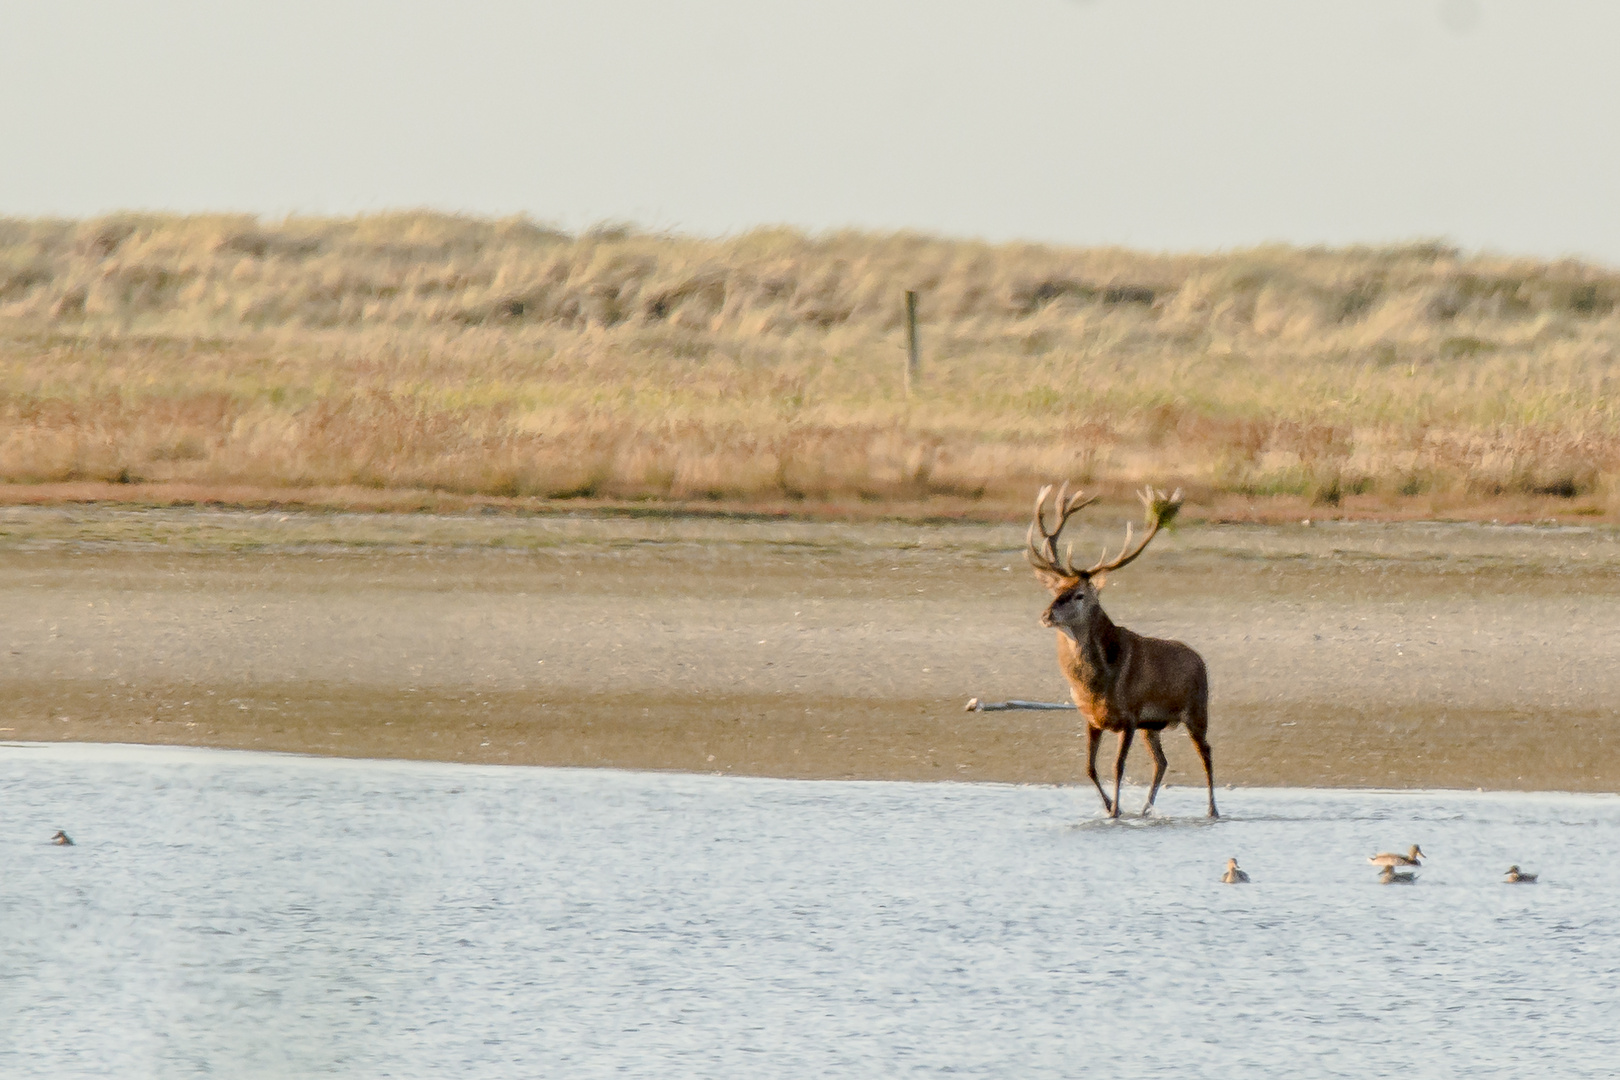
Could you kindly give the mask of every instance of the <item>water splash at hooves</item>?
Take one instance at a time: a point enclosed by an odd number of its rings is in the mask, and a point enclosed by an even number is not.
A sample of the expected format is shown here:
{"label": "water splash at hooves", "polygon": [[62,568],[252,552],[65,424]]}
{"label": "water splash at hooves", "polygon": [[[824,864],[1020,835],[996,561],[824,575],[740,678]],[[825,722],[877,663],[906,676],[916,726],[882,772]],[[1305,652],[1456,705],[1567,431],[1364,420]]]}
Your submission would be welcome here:
{"label": "water splash at hooves", "polygon": [[1173,817],[1153,815],[1147,817],[1123,815],[1117,818],[1099,817],[1073,823],[1070,827],[1075,830],[1120,829],[1196,828],[1213,826],[1234,819],[1224,818],[1210,818],[1206,816]]}

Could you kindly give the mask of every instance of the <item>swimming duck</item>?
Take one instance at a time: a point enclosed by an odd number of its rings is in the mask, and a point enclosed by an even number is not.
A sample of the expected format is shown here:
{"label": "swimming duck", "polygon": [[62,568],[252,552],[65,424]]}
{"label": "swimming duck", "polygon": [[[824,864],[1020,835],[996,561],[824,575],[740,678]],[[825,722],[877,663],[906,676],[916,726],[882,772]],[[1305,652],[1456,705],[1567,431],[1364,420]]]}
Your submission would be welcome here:
{"label": "swimming duck", "polygon": [[1235,858],[1229,858],[1221,881],[1228,884],[1241,883],[1249,883],[1250,879],[1248,874],[1239,868]]}
{"label": "swimming duck", "polygon": [[1413,845],[1406,855],[1395,853],[1382,853],[1369,857],[1369,862],[1375,865],[1391,868],[1397,866],[1421,866],[1420,859],[1424,857],[1419,846]]}
{"label": "swimming duck", "polygon": [[1505,880],[1508,883],[1536,883],[1538,876],[1537,874],[1521,872],[1517,865],[1512,865],[1506,873]]}
{"label": "swimming duck", "polygon": [[1416,881],[1416,873],[1396,871],[1393,866],[1386,865],[1378,878],[1379,884],[1410,884]]}
{"label": "swimming duck", "polygon": [[52,843],[59,846],[72,846],[74,842],[64,831],[58,830],[51,839]]}

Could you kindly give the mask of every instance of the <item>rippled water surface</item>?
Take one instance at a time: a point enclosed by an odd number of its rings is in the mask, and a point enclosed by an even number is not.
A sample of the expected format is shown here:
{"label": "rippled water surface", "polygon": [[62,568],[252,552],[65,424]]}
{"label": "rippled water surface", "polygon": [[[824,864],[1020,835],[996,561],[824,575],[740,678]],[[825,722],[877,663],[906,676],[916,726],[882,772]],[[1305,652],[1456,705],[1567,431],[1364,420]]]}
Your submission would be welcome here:
{"label": "rippled water surface", "polygon": [[[0,745],[0,1076],[246,1076],[1055,1076],[1611,1076],[1620,1054],[1620,799],[1601,796],[1257,790],[1221,792],[1226,819],[1204,822],[1199,791],[1171,788],[1155,821],[1102,822],[1090,791],[982,785],[806,782],[684,775],[343,761],[204,751],[72,745]],[[1413,887],[1379,887],[1366,855],[1417,842],[1430,857]],[[1232,854],[1254,877],[1247,888],[1216,883]],[[1512,861],[1543,874],[1535,887],[1500,883]],[[77,846],[48,844],[63,827]]]}

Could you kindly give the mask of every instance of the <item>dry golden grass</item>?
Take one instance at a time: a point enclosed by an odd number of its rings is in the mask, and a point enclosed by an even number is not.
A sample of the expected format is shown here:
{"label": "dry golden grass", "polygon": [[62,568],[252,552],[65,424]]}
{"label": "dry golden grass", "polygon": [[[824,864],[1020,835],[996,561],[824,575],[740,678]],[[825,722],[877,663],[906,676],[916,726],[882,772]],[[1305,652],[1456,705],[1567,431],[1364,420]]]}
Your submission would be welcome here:
{"label": "dry golden grass", "polygon": [[[1114,491],[1144,481],[1184,484],[1196,498],[1280,495],[1324,507],[1407,507],[1442,513],[1492,498],[1523,498],[1582,515],[1620,512],[1619,275],[1591,265],[1463,256],[1439,245],[1333,251],[1268,248],[1204,257],[986,244],[912,236],[763,230],[715,241],[605,229],[573,238],[529,223],[405,213],[343,219],[125,215],[94,221],[0,220],[0,483],[116,482],[271,489],[351,488],[489,495],[778,503],[837,500],[1022,506],[1036,481],[1062,475]],[[925,377],[909,400],[903,390],[902,292],[920,290]]]}

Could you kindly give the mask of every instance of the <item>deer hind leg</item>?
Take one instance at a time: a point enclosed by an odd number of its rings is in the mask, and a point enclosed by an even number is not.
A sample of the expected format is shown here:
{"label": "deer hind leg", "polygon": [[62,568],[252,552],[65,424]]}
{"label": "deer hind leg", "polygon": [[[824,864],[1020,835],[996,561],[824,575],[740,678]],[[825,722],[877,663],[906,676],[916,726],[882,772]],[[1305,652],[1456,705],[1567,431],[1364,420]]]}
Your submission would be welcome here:
{"label": "deer hind leg", "polygon": [[1100,729],[1087,725],[1087,765],[1089,777],[1096,787],[1104,803],[1106,811],[1112,814],[1114,810],[1114,806],[1102,785],[1096,769],[1096,759],[1102,733]]}
{"label": "deer hind leg", "polygon": [[1156,796],[1167,768],[1167,759],[1161,744],[1161,733],[1156,730],[1145,730],[1144,735],[1155,762],[1155,770],[1149,794],[1142,811],[1144,817],[1152,812]]}
{"label": "deer hind leg", "polygon": [[1110,817],[1119,817],[1120,796],[1121,786],[1127,758],[1134,736],[1134,728],[1128,727],[1120,731],[1118,741],[1118,751],[1115,764],[1114,776],[1113,806],[1110,812]]}
{"label": "deer hind leg", "polygon": [[1215,800],[1210,747],[1201,730],[1190,729],[1190,733],[1202,761],[1206,774],[1206,780],[1208,795],[1208,816],[1215,819],[1220,816],[1216,807]]}

